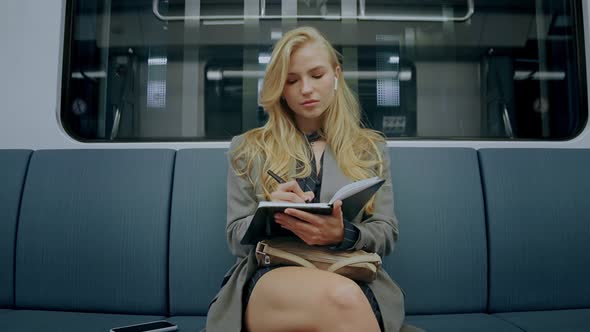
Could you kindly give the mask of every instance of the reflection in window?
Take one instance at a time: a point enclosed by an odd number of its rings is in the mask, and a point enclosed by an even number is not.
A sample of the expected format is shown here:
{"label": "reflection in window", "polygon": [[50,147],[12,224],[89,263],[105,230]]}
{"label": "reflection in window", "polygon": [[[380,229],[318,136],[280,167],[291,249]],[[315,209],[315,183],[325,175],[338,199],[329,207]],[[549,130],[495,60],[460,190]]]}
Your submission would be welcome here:
{"label": "reflection in window", "polygon": [[584,97],[585,71],[579,54],[583,52],[581,0],[517,1],[469,0],[404,1],[284,0],[241,0],[222,2],[211,0],[156,0],[140,0],[97,1],[68,0],[70,9],[65,54],[61,121],[72,137],[89,141],[225,140],[264,123],[267,117],[259,102],[259,92],[274,42],[287,30],[298,25],[311,25],[323,32],[343,56],[343,76],[358,95],[365,125],[384,132],[389,138],[480,139],[568,139],[580,132],[587,119],[587,105]]}
{"label": "reflection in window", "polygon": [[388,53],[380,52],[376,54],[376,68],[377,72],[398,72],[398,77],[381,78],[377,78],[377,106],[400,106],[400,97],[399,74],[399,56]]}
{"label": "reflection in window", "polygon": [[147,94],[147,105],[148,109],[166,109],[166,73],[167,57],[150,57],[148,60],[148,71]]}

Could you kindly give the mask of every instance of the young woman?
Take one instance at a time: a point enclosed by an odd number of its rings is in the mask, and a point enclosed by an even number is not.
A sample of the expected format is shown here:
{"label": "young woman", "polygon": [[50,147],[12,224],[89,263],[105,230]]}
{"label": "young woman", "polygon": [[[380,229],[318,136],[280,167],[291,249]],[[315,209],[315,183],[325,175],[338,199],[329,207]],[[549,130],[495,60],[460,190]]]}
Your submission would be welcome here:
{"label": "young woman", "polygon": [[[389,171],[389,159],[383,136],[372,130],[361,127],[358,102],[344,80],[337,53],[327,40],[314,28],[304,27],[287,32],[275,46],[264,79],[260,100],[269,116],[266,124],[233,139],[229,153],[227,235],[229,245],[238,262],[227,274],[222,288],[210,307],[207,324],[208,331],[351,331],[399,331],[404,318],[403,293],[382,268],[371,284],[359,283],[333,273],[299,267],[258,268],[252,246],[241,246],[240,242],[260,200],[299,202],[310,201],[328,201],[339,187],[356,180],[377,176],[385,178],[386,182],[362,212],[352,220],[344,219],[341,210],[342,201],[337,201],[331,216],[316,215],[293,209],[275,215],[275,222],[291,231],[308,244],[326,246],[335,250],[361,249],[384,256],[392,251],[398,234],[397,221],[393,212],[393,196]],[[289,181],[280,185],[267,173],[270,169]]]}

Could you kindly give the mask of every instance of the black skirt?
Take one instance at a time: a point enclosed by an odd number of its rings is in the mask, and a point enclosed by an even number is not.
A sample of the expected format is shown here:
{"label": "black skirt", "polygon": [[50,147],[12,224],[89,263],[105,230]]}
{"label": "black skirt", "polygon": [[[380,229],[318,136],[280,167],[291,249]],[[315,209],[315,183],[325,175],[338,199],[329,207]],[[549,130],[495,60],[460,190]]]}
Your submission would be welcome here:
{"label": "black skirt", "polygon": [[[242,301],[244,310],[244,312],[254,288],[256,284],[260,279],[263,275],[275,269],[284,266],[280,266],[267,267],[259,268],[245,285],[243,291]],[[368,287],[367,283],[363,282],[356,282],[359,286],[365,295],[369,302],[377,320],[379,324],[381,331],[384,331],[383,322],[381,312],[373,291]]]}

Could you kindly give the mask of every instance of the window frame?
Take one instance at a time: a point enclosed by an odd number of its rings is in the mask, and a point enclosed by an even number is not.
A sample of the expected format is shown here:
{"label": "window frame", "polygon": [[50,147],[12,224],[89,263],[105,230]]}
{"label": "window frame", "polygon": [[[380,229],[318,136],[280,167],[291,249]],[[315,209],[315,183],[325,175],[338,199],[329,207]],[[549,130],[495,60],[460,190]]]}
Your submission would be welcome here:
{"label": "window frame", "polygon": [[[451,141],[482,142],[486,141],[497,142],[565,142],[574,140],[582,134],[589,124],[588,77],[586,58],[590,55],[586,55],[586,41],[584,31],[584,21],[583,0],[566,0],[571,2],[574,23],[573,36],[576,57],[573,63],[576,69],[580,101],[579,106],[577,124],[569,137],[563,138],[549,138],[545,139],[533,138],[487,137],[455,137],[449,136],[439,137],[435,136],[421,137],[385,137],[387,141]],[[64,20],[61,78],[60,106],[57,112],[57,123],[70,138],[82,143],[155,143],[178,142],[182,143],[199,142],[231,142],[231,136],[224,140],[201,138],[141,138],[131,139],[127,138],[114,140],[104,139],[88,139],[77,135],[71,127],[69,119],[73,116],[69,111],[70,93],[72,69],[71,70],[72,57],[73,32],[76,9],[76,3],[82,0],[66,0]]]}

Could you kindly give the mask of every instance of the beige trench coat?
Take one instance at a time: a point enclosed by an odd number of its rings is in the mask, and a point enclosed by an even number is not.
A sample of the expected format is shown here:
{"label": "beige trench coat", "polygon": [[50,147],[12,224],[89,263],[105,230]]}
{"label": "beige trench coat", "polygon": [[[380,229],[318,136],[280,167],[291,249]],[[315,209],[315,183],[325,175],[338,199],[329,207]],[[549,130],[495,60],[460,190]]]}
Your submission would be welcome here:
{"label": "beige trench coat", "polygon": [[[242,331],[242,290],[245,284],[257,269],[256,261],[252,245],[241,245],[240,241],[247,229],[263,192],[260,185],[252,186],[249,181],[236,175],[230,163],[228,168],[227,189],[227,216],[226,235],[231,252],[238,257],[237,262],[226,275],[229,279],[213,300],[208,313],[206,331],[211,332]],[[386,181],[376,195],[374,214],[364,217],[362,212],[351,222],[361,231],[355,248],[377,253],[383,257],[393,251],[398,232],[398,223],[393,211],[393,193],[389,171],[385,173]],[[379,269],[376,280],[369,284],[377,299],[382,315],[386,332],[399,331],[404,319],[404,298],[401,290],[383,269]],[[327,202],[339,188],[351,182],[340,170],[329,147],[324,151],[322,186],[320,197],[320,202]],[[230,152],[239,145],[244,136],[237,136],[231,141]],[[389,158],[387,148],[383,146],[385,168],[389,170]],[[259,174],[256,168],[253,174]]]}

